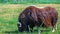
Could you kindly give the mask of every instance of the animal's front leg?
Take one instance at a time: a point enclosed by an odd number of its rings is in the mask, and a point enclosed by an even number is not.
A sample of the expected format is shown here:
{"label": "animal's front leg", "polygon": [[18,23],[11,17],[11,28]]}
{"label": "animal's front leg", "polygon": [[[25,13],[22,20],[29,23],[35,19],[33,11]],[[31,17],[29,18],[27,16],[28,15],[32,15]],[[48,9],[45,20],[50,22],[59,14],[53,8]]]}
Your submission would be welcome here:
{"label": "animal's front leg", "polygon": [[29,30],[28,25],[24,25],[24,31],[29,32]]}
{"label": "animal's front leg", "polygon": [[37,27],[38,33],[39,34],[41,33],[39,32],[41,32],[39,27]]}

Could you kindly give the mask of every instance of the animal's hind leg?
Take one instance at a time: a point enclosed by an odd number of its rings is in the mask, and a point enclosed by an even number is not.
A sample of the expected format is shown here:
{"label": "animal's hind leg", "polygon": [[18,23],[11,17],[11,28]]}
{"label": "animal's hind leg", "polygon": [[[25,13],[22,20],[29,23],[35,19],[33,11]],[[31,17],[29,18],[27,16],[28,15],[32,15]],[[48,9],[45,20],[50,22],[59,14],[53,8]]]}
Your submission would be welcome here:
{"label": "animal's hind leg", "polygon": [[56,28],[56,25],[53,25],[52,28],[52,32],[55,32]]}
{"label": "animal's hind leg", "polygon": [[58,18],[54,18],[52,21],[52,33],[53,31],[54,33],[57,28],[57,23],[56,25],[57,19]]}

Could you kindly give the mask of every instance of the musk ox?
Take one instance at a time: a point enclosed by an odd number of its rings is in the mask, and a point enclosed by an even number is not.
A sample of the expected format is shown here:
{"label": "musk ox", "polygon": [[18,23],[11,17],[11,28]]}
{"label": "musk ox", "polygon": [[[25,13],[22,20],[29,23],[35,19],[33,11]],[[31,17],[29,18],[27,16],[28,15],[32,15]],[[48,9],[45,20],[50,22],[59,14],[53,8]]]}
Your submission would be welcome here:
{"label": "musk ox", "polygon": [[26,8],[24,9],[26,10],[21,11],[23,12],[19,14],[18,21],[18,25],[17,23],[18,27],[18,30],[21,32],[25,31],[29,31],[29,27],[31,32],[33,30],[33,26],[34,28],[36,26],[38,30],[39,33],[40,31],[39,27],[41,26],[44,27],[42,26],[47,27],[51,26],[52,27],[52,31],[53,33],[56,29],[56,23],[58,18],[58,14],[55,8],[49,6],[45,7],[39,7],[39,8],[34,6],[30,6]]}

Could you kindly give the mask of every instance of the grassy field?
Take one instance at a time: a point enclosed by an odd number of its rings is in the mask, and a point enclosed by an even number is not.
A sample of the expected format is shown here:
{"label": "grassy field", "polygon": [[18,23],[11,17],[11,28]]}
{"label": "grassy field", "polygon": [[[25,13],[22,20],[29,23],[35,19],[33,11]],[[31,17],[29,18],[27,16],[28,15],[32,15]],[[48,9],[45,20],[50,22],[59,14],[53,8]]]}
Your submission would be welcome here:
{"label": "grassy field", "polygon": [[[17,27],[17,22],[19,13],[23,12],[21,11],[23,10],[28,6],[30,5],[17,4],[3,4],[5,5],[0,4],[0,34],[26,34],[26,33],[22,33],[18,32]],[[58,12],[58,17],[57,28],[56,32],[52,33],[51,30],[51,28],[48,28],[47,30],[50,30],[48,31],[44,31],[45,30],[47,29],[43,28],[40,29],[43,30],[41,33],[42,34],[60,34],[60,4],[34,4],[39,7],[44,6],[50,6],[55,7]],[[31,34],[37,34],[37,32],[35,31]],[[29,32],[27,33],[28,34],[29,34]]]}
{"label": "grassy field", "polygon": [[60,0],[0,0],[0,3],[5,4],[39,4],[37,3],[41,4],[39,3],[47,4],[45,3],[49,4],[47,3],[52,4],[50,3],[56,4],[60,4]]}

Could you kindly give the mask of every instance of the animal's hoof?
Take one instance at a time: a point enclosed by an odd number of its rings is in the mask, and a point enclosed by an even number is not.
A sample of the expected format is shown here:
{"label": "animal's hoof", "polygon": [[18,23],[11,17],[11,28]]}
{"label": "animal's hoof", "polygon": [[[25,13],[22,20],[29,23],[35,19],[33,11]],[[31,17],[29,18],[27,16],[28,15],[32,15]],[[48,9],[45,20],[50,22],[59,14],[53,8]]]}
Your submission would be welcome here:
{"label": "animal's hoof", "polygon": [[52,30],[52,32],[55,32],[55,30]]}

